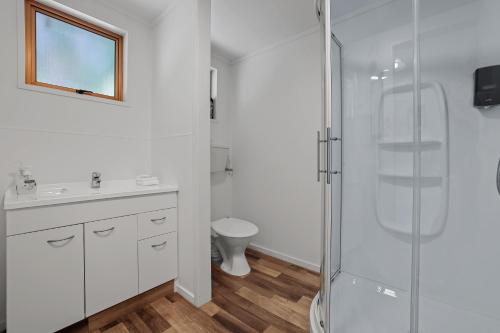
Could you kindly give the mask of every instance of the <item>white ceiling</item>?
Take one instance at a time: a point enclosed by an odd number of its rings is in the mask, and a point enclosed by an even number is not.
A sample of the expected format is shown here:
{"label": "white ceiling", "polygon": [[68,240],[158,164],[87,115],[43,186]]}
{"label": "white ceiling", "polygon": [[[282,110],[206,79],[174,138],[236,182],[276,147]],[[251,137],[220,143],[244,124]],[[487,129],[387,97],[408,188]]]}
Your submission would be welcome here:
{"label": "white ceiling", "polygon": [[310,29],[318,25],[314,12],[314,0],[212,0],[212,45],[215,52],[232,61]]}
{"label": "white ceiling", "polygon": [[173,0],[101,0],[101,1],[110,5],[115,8],[120,9],[146,22],[151,22],[163,13]]}
{"label": "white ceiling", "polygon": [[[314,0],[212,0],[212,45],[216,53],[232,61],[318,26],[314,11]],[[100,1],[125,12],[145,22],[152,22],[166,10],[174,0],[100,0]],[[333,5],[334,17],[343,16],[349,12],[374,3],[392,1],[390,0],[334,0]]]}

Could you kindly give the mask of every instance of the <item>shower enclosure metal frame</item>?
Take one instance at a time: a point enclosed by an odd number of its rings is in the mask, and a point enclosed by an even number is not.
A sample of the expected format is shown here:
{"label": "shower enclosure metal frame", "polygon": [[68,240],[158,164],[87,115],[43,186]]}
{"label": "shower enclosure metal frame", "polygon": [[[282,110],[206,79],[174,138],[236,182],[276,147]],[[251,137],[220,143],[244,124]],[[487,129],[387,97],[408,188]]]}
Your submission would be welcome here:
{"label": "shower enclosure metal frame", "polygon": [[[333,74],[332,47],[338,47],[340,77],[341,75],[341,54],[342,44],[331,31],[331,16],[323,14],[330,12],[330,1],[324,1],[318,0],[316,9],[321,26],[321,38],[324,48],[322,55],[322,63],[323,67],[322,76],[322,105],[324,111],[322,115],[322,128],[317,134],[317,151],[318,157],[317,181],[322,183],[322,231],[321,286],[318,301],[320,321],[320,325],[326,333],[330,331],[330,323],[328,319],[331,305],[330,296],[331,283],[336,275],[340,272],[340,215],[332,210],[332,200],[337,200],[341,204],[341,196],[336,197],[332,186],[338,186],[337,193],[341,193],[341,165],[338,169],[333,169],[333,146],[340,147],[340,154],[342,154],[342,141],[341,132],[334,133],[332,121],[333,99]],[[332,255],[336,257],[334,270],[332,270]],[[336,241],[337,254],[331,251]],[[342,112],[338,109],[340,124],[341,122]],[[335,231],[333,226],[339,227]]]}
{"label": "shower enclosure metal frame", "polygon": [[331,248],[331,240],[330,235],[332,234],[331,211],[331,189],[330,185],[331,181],[329,151],[330,141],[330,129],[329,124],[332,101],[331,89],[332,85],[331,56],[331,0],[316,0],[316,10],[320,24],[322,48],[321,56],[322,66],[322,126],[317,136],[318,156],[318,171],[317,180],[321,182],[322,200],[322,228],[321,247],[322,251],[320,276],[321,280],[321,285],[318,302],[320,325],[325,332],[330,332],[330,319],[329,321],[330,306],[331,270],[330,266],[331,262],[331,253],[329,249]]}

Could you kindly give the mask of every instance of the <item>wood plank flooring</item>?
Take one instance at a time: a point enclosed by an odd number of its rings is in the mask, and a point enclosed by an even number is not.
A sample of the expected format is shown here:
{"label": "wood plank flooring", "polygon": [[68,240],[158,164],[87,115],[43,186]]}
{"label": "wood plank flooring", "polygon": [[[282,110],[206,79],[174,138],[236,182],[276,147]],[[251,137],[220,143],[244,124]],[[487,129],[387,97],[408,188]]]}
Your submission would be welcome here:
{"label": "wood plank flooring", "polygon": [[[199,332],[218,333],[253,333],[257,332],[272,333],[295,332],[309,332],[309,307],[319,288],[319,275],[315,273],[252,250],[247,250],[247,256],[253,272],[242,278],[231,276],[223,272],[217,267],[212,267],[213,297],[211,302],[198,309],[178,295],[174,294],[156,299],[142,307],[124,315],[118,319],[90,333],[195,333]],[[89,333],[88,324],[83,322],[60,332],[69,333]]]}

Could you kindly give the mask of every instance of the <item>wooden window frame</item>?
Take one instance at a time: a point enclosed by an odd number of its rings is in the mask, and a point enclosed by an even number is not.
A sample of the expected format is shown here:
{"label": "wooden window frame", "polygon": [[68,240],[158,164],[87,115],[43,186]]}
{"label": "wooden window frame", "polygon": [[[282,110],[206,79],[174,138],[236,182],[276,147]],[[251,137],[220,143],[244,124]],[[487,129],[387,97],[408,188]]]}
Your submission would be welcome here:
{"label": "wooden window frame", "polygon": [[[118,101],[124,101],[123,90],[123,36],[56,9],[40,3],[35,0],[25,0],[25,78],[26,84],[49,88],[67,92],[72,92],[76,94],[91,96]],[[115,45],[115,96],[110,96],[92,92],[79,91],[78,89],[50,84],[37,81],[36,75],[37,71],[36,66],[36,13],[38,12],[50,17],[101,36],[114,41]]]}

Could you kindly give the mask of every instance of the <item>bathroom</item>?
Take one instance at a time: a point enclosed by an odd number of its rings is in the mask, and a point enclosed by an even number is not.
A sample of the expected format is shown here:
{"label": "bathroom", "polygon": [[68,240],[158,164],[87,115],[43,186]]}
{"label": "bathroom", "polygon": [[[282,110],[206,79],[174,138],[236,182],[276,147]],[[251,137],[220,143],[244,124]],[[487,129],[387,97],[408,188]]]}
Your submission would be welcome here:
{"label": "bathroom", "polygon": [[500,332],[499,244],[497,240],[500,193],[500,44],[493,38],[499,27],[500,2],[494,0],[4,0],[0,14],[0,73],[0,190],[4,193],[0,210],[0,330],[11,333],[80,332],[212,332],[433,333]]}
{"label": "bathroom", "polygon": [[[294,302],[304,301],[294,325],[267,310],[262,314],[276,319],[278,323],[259,322],[263,329],[274,326],[307,331],[309,306],[319,288],[320,242],[320,186],[315,177],[315,136],[320,124],[321,90],[319,24],[309,0],[277,1],[270,5],[245,1],[191,1],[6,0],[0,13],[2,50],[0,133],[2,138],[1,186],[4,194],[0,217],[2,243],[0,265],[0,328],[13,332],[49,332],[59,330],[118,330],[130,320],[139,332],[145,324],[153,333],[169,326],[180,332],[184,324],[198,328],[207,323],[168,320],[159,315],[150,320],[143,311],[120,312],[121,308],[167,292],[174,307],[196,309],[220,331],[229,330],[218,316],[227,317],[245,327],[241,320],[222,308],[209,317],[197,307],[218,307],[211,279],[211,221],[230,215],[253,222],[260,229],[251,246],[267,260],[249,259],[251,265],[276,277],[280,264],[298,279],[301,273],[312,281],[303,291],[288,291],[276,281],[260,291],[281,296],[292,294]],[[230,181],[239,186],[226,195],[231,202],[230,211],[219,207],[218,195],[211,187],[211,145],[232,145]],[[213,31],[231,39],[227,48],[245,28],[244,24],[231,34],[232,21],[214,22],[228,15],[220,10],[236,11],[261,30],[247,33],[254,44],[248,47],[237,42],[234,55],[212,53]],[[233,98],[244,91],[256,95],[250,107],[260,112],[239,121]],[[219,83],[216,119],[210,120],[210,67],[218,68]],[[253,72],[257,66],[263,75],[279,69],[275,75],[247,77],[239,82],[235,71]],[[293,122],[275,132],[284,116],[293,113]],[[261,54],[236,65],[231,63],[259,50]],[[247,205],[261,193],[268,193],[267,200]],[[63,254],[51,263],[49,250]],[[287,15],[276,25],[275,20],[283,9]],[[115,78],[96,83],[103,74]],[[256,151],[266,153],[247,162]],[[295,149],[286,148],[286,142],[294,142]],[[55,301],[49,306],[45,303],[49,295]],[[282,64],[287,53],[295,55]],[[228,135],[216,133],[223,126]],[[84,47],[96,47],[89,55]],[[246,148],[248,139],[257,146]],[[162,303],[150,312],[159,313]],[[311,118],[303,111],[311,107]],[[303,202],[295,200],[303,192]]]}

